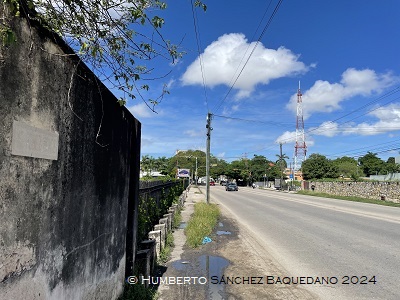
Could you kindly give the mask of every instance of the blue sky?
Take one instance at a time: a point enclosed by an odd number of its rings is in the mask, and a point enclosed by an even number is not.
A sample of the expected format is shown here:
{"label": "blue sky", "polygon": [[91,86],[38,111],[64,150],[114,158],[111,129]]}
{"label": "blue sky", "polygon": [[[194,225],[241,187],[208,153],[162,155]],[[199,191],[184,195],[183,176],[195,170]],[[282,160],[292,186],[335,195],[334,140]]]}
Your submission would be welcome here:
{"label": "blue sky", "polygon": [[[385,160],[390,156],[399,156],[399,150],[386,150],[400,148],[400,41],[397,36],[400,29],[400,0],[373,1],[369,0],[305,1],[284,0],[272,21],[262,34],[278,1],[230,1],[224,0],[204,1],[208,7],[207,12],[196,9],[196,17],[202,65],[201,69],[190,0],[167,1],[168,9],[158,13],[166,19],[162,31],[163,35],[174,43],[180,43],[180,49],[187,54],[173,66],[167,63],[155,65],[159,71],[172,71],[169,75],[161,81],[150,82],[150,88],[155,91],[164,83],[168,84],[170,92],[156,108],[158,114],[151,112],[140,100],[127,102],[127,107],[142,124],[142,138],[141,155],[172,157],[176,150],[197,149],[205,151],[206,139],[206,112],[214,114],[212,121],[211,154],[228,161],[246,157],[251,158],[256,153],[274,161],[279,151],[279,142],[283,142],[283,153],[293,158],[296,126],[296,97],[299,80],[301,84],[306,141],[308,149],[307,154],[320,153],[332,159],[343,156],[357,157],[372,151]],[[247,64],[238,78],[238,73],[248,59]]]}

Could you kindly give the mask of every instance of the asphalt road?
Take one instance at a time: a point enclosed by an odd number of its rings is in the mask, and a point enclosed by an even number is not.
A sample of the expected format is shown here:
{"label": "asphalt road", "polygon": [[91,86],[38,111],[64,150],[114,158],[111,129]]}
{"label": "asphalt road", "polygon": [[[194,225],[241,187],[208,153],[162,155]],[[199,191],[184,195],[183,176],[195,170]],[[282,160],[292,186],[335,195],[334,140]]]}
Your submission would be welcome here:
{"label": "asphalt road", "polygon": [[[277,277],[286,282],[314,282],[314,284],[302,284],[302,286],[323,299],[400,299],[400,208],[299,195],[281,192],[240,187],[238,192],[227,192],[222,186],[212,186],[210,190],[211,199],[225,208],[233,215],[240,226],[248,230],[281,267],[282,274],[265,274],[276,284],[282,285]],[[322,281],[323,276],[329,283],[318,284],[318,279]],[[295,277],[287,279],[282,277]]]}

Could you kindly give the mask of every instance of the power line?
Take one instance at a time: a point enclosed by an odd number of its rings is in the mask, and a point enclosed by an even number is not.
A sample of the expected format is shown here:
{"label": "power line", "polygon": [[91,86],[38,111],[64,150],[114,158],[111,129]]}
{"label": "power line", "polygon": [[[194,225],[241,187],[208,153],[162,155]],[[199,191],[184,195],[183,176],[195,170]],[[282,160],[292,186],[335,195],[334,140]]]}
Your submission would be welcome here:
{"label": "power line", "polygon": [[227,94],[225,96],[216,107],[214,111],[218,111],[221,106],[228,96],[232,90],[237,81],[241,75],[244,69],[248,63],[256,48],[260,42],[266,31],[270,25],[273,19],[278,11],[281,4],[283,0],[279,0],[273,12],[259,37],[252,50],[246,61],[240,71],[236,78],[228,90]]}
{"label": "power line", "polygon": [[330,156],[339,156],[339,154],[354,153],[358,154],[359,153],[365,153],[365,151],[369,151],[385,149],[385,151],[389,149],[396,149],[394,148],[387,148],[390,147],[397,147],[397,145],[399,144],[395,143],[400,141],[400,139],[398,139],[393,141],[382,143],[376,144],[374,145],[361,147],[350,150],[339,152],[335,154],[327,155]]}
{"label": "power line", "polygon": [[[249,43],[236,69],[232,76],[231,80],[230,81],[229,86],[232,87],[234,83],[234,79],[243,61],[247,54],[251,44]],[[255,36],[259,29],[267,13],[272,2],[272,0],[270,0],[270,1],[259,23],[256,30],[251,38],[251,40],[254,40]],[[228,95],[230,91],[229,88],[227,93]]]}
{"label": "power line", "polygon": [[[354,110],[353,110],[346,114],[340,117],[330,121],[329,121],[323,125],[327,127],[329,123],[333,124],[337,121],[346,117],[371,105],[379,101],[399,92],[400,92],[400,85],[392,90],[377,98]],[[381,105],[377,108],[372,109],[368,111],[367,111],[363,114],[353,118],[345,122],[339,124],[337,125],[342,125],[350,122],[373,111],[378,109],[396,100],[400,99],[400,97],[391,100],[387,102],[383,105]],[[308,134],[314,131],[317,131],[321,126],[311,129],[306,132]],[[327,130],[318,131],[321,132],[327,131],[330,129],[325,129]]]}
{"label": "power line", "polygon": [[193,19],[195,34],[197,46],[197,50],[199,55],[199,60],[202,78],[203,84],[203,89],[207,107],[208,112],[209,110],[208,99],[207,95],[206,86],[206,81],[205,77],[204,66],[203,64],[200,43],[200,38],[199,33],[197,29],[196,15],[195,11],[195,7],[193,1],[194,0],[191,0],[192,15]]}
{"label": "power line", "polygon": [[269,121],[264,121],[248,119],[244,119],[242,118],[225,116],[213,114],[214,116],[226,119],[234,120],[239,121],[247,122],[252,123],[256,123],[272,125],[281,126],[285,126],[285,124],[292,124],[290,123],[285,123]]}

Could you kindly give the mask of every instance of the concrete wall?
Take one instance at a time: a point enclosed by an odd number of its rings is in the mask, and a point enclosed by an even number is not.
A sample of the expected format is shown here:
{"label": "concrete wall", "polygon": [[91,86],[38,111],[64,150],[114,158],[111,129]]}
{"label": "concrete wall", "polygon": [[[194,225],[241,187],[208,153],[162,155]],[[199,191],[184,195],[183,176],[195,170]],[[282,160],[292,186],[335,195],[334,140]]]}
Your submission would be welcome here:
{"label": "concrete wall", "polygon": [[93,75],[81,62],[76,68],[77,59],[64,54],[72,51],[59,40],[52,40],[50,33],[29,26],[25,19],[13,19],[11,24],[17,35],[17,43],[0,49],[0,299],[114,299],[122,292],[126,270],[125,264],[131,265],[135,251],[135,232],[137,208],[140,149],[140,124],[125,108],[118,105],[115,98]]}
{"label": "concrete wall", "polygon": [[328,193],[333,195],[350,196],[354,196],[372,199],[380,200],[383,195],[386,201],[396,202],[400,202],[400,182],[365,182],[309,182],[305,185],[305,189],[311,189],[311,185],[315,185],[315,192],[321,192]]}
{"label": "concrete wall", "polygon": [[390,174],[382,175],[370,175],[369,178],[370,180],[383,181],[400,181],[400,173],[388,173]]}

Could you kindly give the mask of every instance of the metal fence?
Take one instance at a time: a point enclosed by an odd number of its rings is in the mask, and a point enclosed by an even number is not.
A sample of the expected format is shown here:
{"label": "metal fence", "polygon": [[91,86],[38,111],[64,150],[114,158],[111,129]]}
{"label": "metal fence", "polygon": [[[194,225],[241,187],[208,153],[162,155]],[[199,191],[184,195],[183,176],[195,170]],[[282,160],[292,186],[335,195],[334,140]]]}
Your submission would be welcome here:
{"label": "metal fence", "polygon": [[138,234],[137,243],[139,243],[143,240],[147,239],[148,232],[152,230],[153,226],[158,223],[159,219],[165,214],[166,214],[168,209],[179,196],[180,196],[187,186],[184,181],[178,180],[161,181],[139,181],[139,196],[138,219]]}

